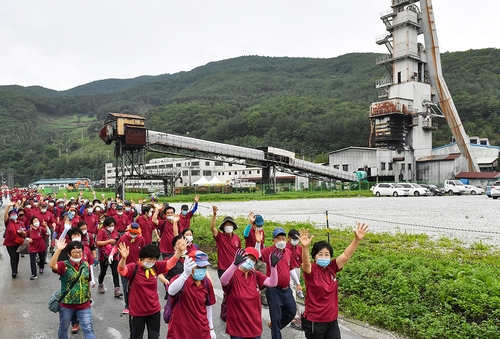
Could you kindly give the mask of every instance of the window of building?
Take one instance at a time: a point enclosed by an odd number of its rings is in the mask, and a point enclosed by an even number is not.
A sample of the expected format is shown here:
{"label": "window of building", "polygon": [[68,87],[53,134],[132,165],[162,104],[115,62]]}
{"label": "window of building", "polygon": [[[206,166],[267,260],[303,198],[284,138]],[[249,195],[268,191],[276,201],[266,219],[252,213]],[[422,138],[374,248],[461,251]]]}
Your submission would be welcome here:
{"label": "window of building", "polygon": [[168,168],[172,168],[173,166],[173,164],[167,164],[166,167]]}
{"label": "window of building", "polygon": [[392,170],[393,170],[393,163],[387,163],[389,164],[389,168],[387,169]]}
{"label": "window of building", "polygon": [[217,161],[216,160],[214,165],[217,166],[223,166],[223,162]]}
{"label": "window of building", "polygon": [[228,164],[229,168],[230,167],[234,165],[231,163]]}
{"label": "window of building", "polygon": [[182,164],[180,163],[176,163],[176,167],[181,167]]}
{"label": "window of building", "polygon": [[191,166],[199,166],[199,161],[193,161],[192,163],[191,161]]}
{"label": "window of building", "polygon": [[341,166],[337,164],[337,165],[332,166],[336,169],[339,169],[340,167]]}
{"label": "window of building", "polygon": [[403,162],[401,165],[401,170],[404,171],[405,169],[405,165]]}
{"label": "window of building", "polygon": [[257,170],[257,174],[260,174],[260,170]]}
{"label": "window of building", "polygon": [[350,165],[346,164],[344,164],[342,165],[343,171],[348,171],[348,166]]}
{"label": "window of building", "polygon": [[248,171],[248,174],[252,174],[252,171]]}
{"label": "window of building", "polygon": [[210,166],[210,161],[205,161],[205,166]]}
{"label": "window of building", "polygon": [[381,170],[385,170],[386,168],[386,163],[385,162],[381,162]]}
{"label": "window of building", "polygon": [[183,170],[182,173],[183,176],[188,176],[189,175],[188,170]]}
{"label": "window of building", "polygon": [[411,168],[411,163],[408,163],[407,166],[408,170],[411,171],[412,167]]}
{"label": "window of building", "polygon": [[242,174],[245,174],[245,171],[242,171]]}
{"label": "window of building", "polygon": [[212,171],[210,170],[204,170],[203,172],[203,176],[212,176]]}
{"label": "window of building", "polygon": [[200,175],[200,171],[198,170],[191,170],[191,175],[194,176],[198,176]]}

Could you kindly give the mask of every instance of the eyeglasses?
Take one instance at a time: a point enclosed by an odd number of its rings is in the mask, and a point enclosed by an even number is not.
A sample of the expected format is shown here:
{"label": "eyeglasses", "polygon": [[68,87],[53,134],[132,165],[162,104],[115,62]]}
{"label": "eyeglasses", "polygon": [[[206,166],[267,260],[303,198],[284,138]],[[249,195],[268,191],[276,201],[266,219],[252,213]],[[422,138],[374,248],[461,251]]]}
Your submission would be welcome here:
{"label": "eyeglasses", "polygon": [[72,250],[71,253],[71,255],[82,255],[83,253],[83,251],[81,250]]}

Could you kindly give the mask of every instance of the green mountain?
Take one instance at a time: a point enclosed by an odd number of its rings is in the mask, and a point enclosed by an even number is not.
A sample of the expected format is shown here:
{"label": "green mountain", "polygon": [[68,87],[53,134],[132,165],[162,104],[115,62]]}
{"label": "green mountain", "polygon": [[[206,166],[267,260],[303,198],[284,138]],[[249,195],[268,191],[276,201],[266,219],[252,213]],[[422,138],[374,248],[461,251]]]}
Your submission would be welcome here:
{"label": "green mountain", "polygon": [[[327,152],[351,145],[367,146],[369,133],[368,111],[371,102],[377,101],[377,91],[374,87],[375,81],[386,74],[386,70],[375,65],[376,53],[353,53],[330,59],[285,58],[246,56],[210,63],[187,72],[123,79],[111,79],[95,81],[66,91],[55,91],[41,87],[0,86],[0,127],[2,148],[0,152],[0,171],[15,174],[15,182],[23,186],[40,178],[85,176],[99,179],[103,174],[103,164],[112,160],[113,146],[106,146],[96,135],[109,111],[145,115],[147,127],[156,130],[251,147],[272,146],[294,151],[311,160],[316,158],[324,160]],[[500,109],[500,49],[484,49],[442,54],[443,72],[467,132],[471,135],[487,136],[494,145],[499,145]],[[434,133],[434,146],[446,144],[452,137],[443,118],[438,122],[440,129]]]}

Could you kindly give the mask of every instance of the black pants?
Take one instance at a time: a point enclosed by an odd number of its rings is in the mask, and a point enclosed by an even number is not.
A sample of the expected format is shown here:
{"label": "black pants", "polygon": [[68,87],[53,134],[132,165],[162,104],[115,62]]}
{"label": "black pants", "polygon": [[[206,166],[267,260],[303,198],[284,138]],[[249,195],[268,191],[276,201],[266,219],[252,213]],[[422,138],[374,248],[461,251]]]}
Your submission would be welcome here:
{"label": "black pants", "polygon": [[296,303],[290,288],[285,288],[285,289],[277,287],[269,288],[266,288],[266,294],[272,326],[271,331],[272,339],[282,339],[281,329],[285,327],[294,319],[296,312]]}
{"label": "black pants", "polygon": [[19,245],[14,245],[16,246],[6,246],[10,259],[11,270],[12,274],[17,274],[18,272],[18,268],[20,255],[15,251],[18,249]]}
{"label": "black pants", "polygon": [[30,257],[31,275],[33,276],[37,276],[36,263],[36,257],[38,254],[39,258],[39,267],[40,269],[44,269],[46,254],[46,253],[44,250],[43,252],[33,253],[29,253]]}
{"label": "black pants", "polygon": [[119,279],[119,275],[117,270],[118,264],[118,260],[116,260],[112,261],[111,265],[110,264],[109,264],[107,259],[105,259],[100,261],[100,273],[98,279],[99,284],[103,284],[104,279],[107,271],[107,266],[111,266],[111,269],[113,278],[114,287],[120,287]]}
{"label": "black pants", "polygon": [[340,331],[337,320],[329,322],[312,322],[302,317],[301,321],[304,332],[307,339],[341,339]]}
{"label": "black pants", "polygon": [[158,339],[160,334],[160,318],[161,320],[160,312],[158,312],[148,316],[140,316],[140,317],[129,315],[130,339],[142,339],[145,328],[147,326],[148,334],[148,339]]}

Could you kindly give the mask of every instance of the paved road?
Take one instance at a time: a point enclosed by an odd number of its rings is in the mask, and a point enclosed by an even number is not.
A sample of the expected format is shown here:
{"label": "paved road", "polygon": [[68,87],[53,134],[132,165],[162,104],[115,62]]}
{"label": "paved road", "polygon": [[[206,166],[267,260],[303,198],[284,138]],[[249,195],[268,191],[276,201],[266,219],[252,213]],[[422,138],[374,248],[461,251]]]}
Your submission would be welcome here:
{"label": "paved road", "polygon": [[[30,281],[29,256],[21,258],[18,277],[12,280],[11,276],[9,258],[5,247],[0,245],[0,338],[19,339],[33,338],[40,339],[52,339],[57,337],[58,315],[51,312],[47,309],[48,300],[54,291],[60,286],[57,275],[46,269],[46,273],[35,280]],[[127,318],[120,315],[124,305],[122,298],[113,298],[112,285],[112,278],[109,270],[104,282],[107,289],[106,294],[98,294],[95,288],[93,292],[93,305],[94,327],[97,338],[116,339],[129,337],[128,322]],[[357,326],[341,321],[342,338],[347,339],[381,338],[380,332],[373,331],[363,326]],[[222,300],[222,292],[219,280],[214,278],[214,285],[217,298],[217,302],[214,308],[214,315],[220,314],[220,304]],[[305,338],[303,332],[287,327],[282,332],[285,339],[298,339]],[[215,315],[214,320],[215,329],[219,338],[230,338],[225,332],[225,324]],[[270,330],[265,326],[262,339],[271,339]],[[160,338],[166,338],[167,324],[162,324]],[[264,324],[269,320],[268,310],[263,308],[262,313]],[[70,338],[77,339],[84,338],[81,332],[75,335],[70,334]],[[160,296],[164,297],[164,291],[160,286],[159,291]],[[217,277],[216,271],[212,271],[211,276]],[[4,208],[0,208],[0,215],[3,215]],[[2,234],[4,229],[3,224],[0,228]],[[360,333],[364,336],[358,335],[353,329]]]}

